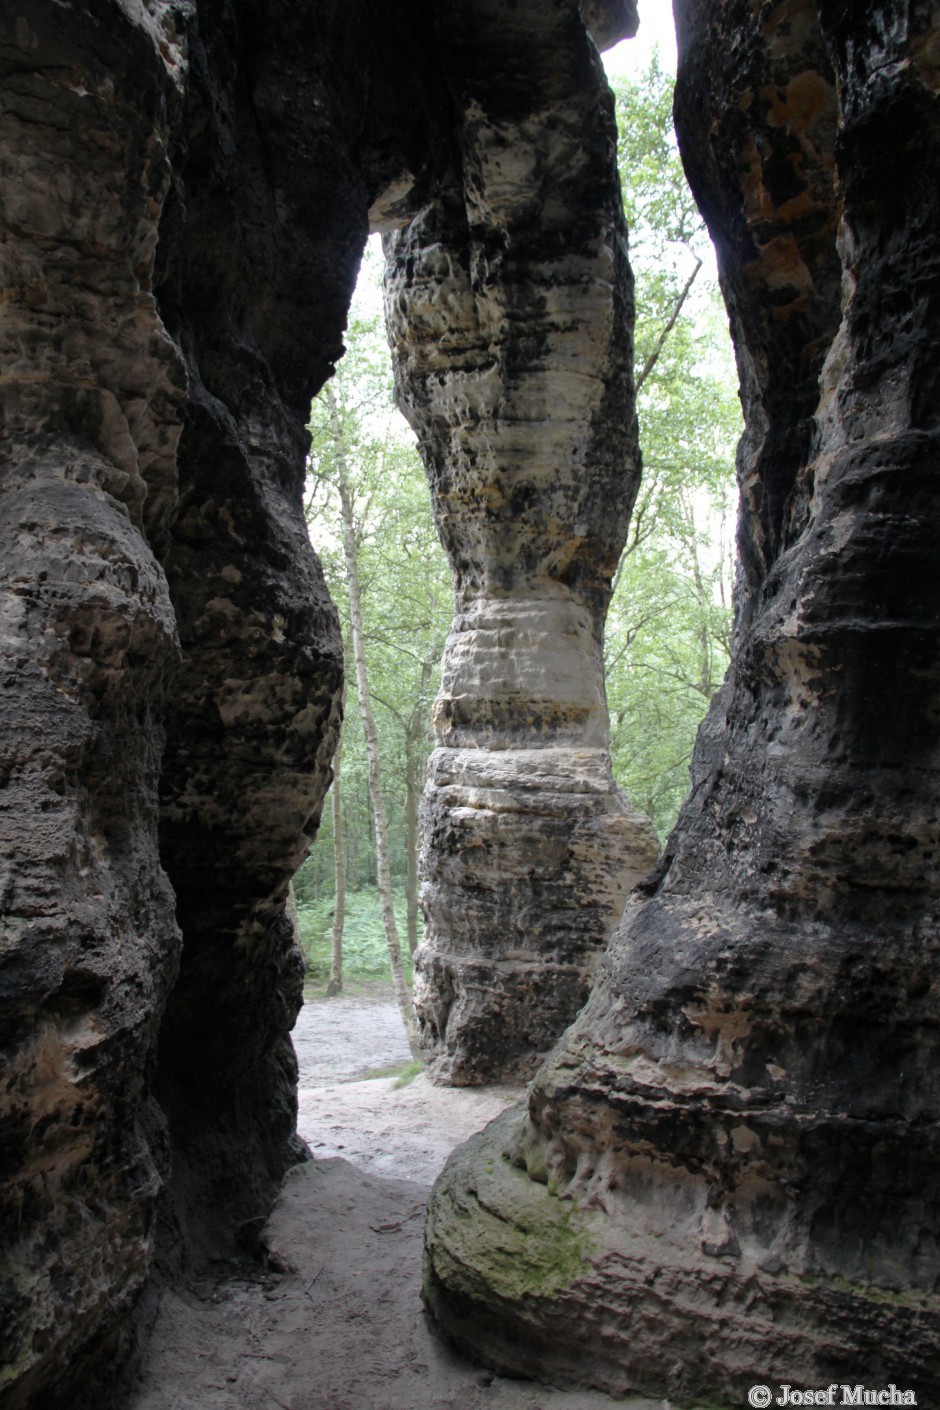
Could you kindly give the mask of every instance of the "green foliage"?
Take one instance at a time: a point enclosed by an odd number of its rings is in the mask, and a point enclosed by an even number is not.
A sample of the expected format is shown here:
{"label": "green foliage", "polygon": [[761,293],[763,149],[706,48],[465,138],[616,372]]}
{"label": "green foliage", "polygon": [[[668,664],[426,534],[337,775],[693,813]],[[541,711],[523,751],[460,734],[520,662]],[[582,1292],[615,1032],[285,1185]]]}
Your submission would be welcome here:
{"label": "green foliage", "polygon": [[[431,744],[430,711],[439,684],[440,662],[453,610],[452,578],[431,517],[429,493],[414,435],[394,406],[389,354],[379,313],[368,305],[381,276],[381,254],[371,246],[367,251],[347,334],[349,349],[329,384],[336,401],[353,495],[364,631],[390,831],[392,873],[399,878],[405,874],[407,839],[405,811],[409,771],[419,793]],[[311,536],[349,641],[349,605],[339,525],[335,439],[324,394],[312,404],[307,511]],[[352,890],[375,880],[373,825],[368,793],[365,743],[355,697],[356,684],[351,651],[347,645],[347,701],[342,744],[343,798],[349,884]],[[332,825],[326,809],[317,847],[325,852],[332,842]],[[310,876],[314,896],[325,894],[331,868]]]}
{"label": "green foliage", "polygon": [[392,1090],[397,1090],[411,1084],[425,1069],[424,1063],[418,1059],[403,1065],[399,1064],[381,1068],[371,1069],[357,1080],[368,1081],[389,1078],[394,1078],[392,1085]]}
{"label": "green foliage", "polygon": [[662,838],[669,830],[688,788],[688,768],[696,730],[729,660],[735,446],[742,425],[726,323],[707,235],[683,176],[671,120],[672,82],[654,59],[642,83],[618,85],[615,96],[620,135],[619,158],[636,284],[636,377],[644,474],[618,574],[605,637],[605,664],[615,775],[638,806],[650,815]]}
{"label": "green foliage", "polygon": [[[347,893],[344,932],[344,982],[390,981],[391,977],[378,893],[374,886]],[[325,986],[329,977],[333,900],[332,893],[305,903],[298,902],[298,918],[302,948],[307,962],[307,984],[314,989]],[[398,924],[404,928],[405,899],[403,890],[396,890],[393,897]]]}
{"label": "green foliage", "polygon": [[397,1090],[409,1085],[425,1070],[422,1062],[415,1060],[405,1066],[399,1071],[393,1084],[393,1090]]}

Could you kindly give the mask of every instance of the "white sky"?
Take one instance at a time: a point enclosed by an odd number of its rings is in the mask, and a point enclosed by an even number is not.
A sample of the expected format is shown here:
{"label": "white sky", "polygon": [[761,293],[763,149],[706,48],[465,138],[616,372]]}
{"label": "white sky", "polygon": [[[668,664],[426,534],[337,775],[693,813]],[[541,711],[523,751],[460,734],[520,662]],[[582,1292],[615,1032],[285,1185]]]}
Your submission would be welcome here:
{"label": "white sky", "polygon": [[647,68],[653,49],[658,46],[663,70],[675,73],[676,59],[675,35],[671,0],[639,0],[639,29],[635,38],[622,41],[603,54],[603,62],[608,75],[636,77]]}

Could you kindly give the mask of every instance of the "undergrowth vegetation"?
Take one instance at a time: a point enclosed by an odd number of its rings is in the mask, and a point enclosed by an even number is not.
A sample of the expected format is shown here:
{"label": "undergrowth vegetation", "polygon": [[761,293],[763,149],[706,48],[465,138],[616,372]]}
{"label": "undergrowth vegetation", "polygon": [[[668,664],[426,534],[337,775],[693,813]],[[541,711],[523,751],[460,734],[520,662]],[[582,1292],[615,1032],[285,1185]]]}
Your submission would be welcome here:
{"label": "undergrowth vegetation", "polygon": [[[392,982],[378,892],[374,886],[347,893],[343,938],[343,988],[368,987]],[[313,996],[325,992],[329,977],[334,903],[333,895],[308,900],[298,897],[297,912],[301,944],[307,964],[305,988]],[[403,930],[406,904],[403,887],[392,892],[398,924]],[[411,978],[410,959],[406,954],[405,961],[409,982]]]}

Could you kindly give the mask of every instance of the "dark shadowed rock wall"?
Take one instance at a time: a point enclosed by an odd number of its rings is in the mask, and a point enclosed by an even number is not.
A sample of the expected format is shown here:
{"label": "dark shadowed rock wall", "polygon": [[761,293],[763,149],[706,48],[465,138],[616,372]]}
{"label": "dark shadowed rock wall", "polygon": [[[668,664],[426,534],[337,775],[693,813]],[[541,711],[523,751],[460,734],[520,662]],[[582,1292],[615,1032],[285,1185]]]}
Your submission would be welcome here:
{"label": "dark shadowed rock wall", "polygon": [[186,1214],[170,1236],[201,1240],[212,1253],[238,1227],[250,1245],[294,1150],[296,1065],[289,1034],[302,999],[302,963],[284,912],[284,889],[315,833],[338,725],[341,650],[335,616],[299,514],[310,402],[343,351],[341,334],[366,233],[427,188],[450,149],[449,100],[425,51],[428,38],[418,5],[379,15],[364,3],[303,5],[272,3],[200,3],[188,29],[189,78],[158,254],[160,308],[186,356],[190,390],[179,448],[180,494],[165,559],[184,654],[169,705],[161,794],[161,847],[185,939],[179,976],[162,1024],[156,1090],[174,1138],[172,1215]]}
{"label": "dark shadowed rock wall", "polygon": [[179,449],[180,493],[165,559],[183,653],[170,702],[161,790],[161,846],[185,940],[179,977],[162,1024],[156,1090],[174,1136],[172,1213],[181,1218],[180,1234],[204,1238],[212,1250],[241,1222],[250,1241],[284,1171],[294,1131],[296,1070],[289,1032],[302,999],[302,963],[284,907],[285,887],[315,831],[338,723],[341,653],[334,610],[308,544],[300,507],[310,398],[342,351],[340,333],[366,227],[368,197],[350,150],[361,80],[349,74],[347,91],[335,94],[324,85],[323,67],[337,41],[329,12],[274,6],[200,5],[188,31],[189,81],[159,253],[159,304],[186,357],[190,390]]}
{"label": "dark shadowed rock wall", "polygon": [[[446,7],[433,26],[443,73],[454,99],[457,152],[433,199],[387,241],[386,305],[401,405],[420,436],[440,535],[455,574],[456,608],[434,714],[437,741],[423,802],[422,860],[425,939],[416,956],[415,1002],[430,1068],[435,1079],[456,1084],[526,1078],[586,999],[597,961],[622,911],[627,893],[658,855],[655,834],[612,781],[602,662],[603,621],[640,474],[631,376],[633,295],[616,167],[612,104],[597,53],[571,3],[486,4],[476,1]],[[624,14],[618,32],[635,29],[635,15]]]}
{"label": "dark shadowed rock wall", "polygon": [[676,0],[681,56],[676,118],[691,178],[716,240],[742,375],[747,427],[740,457],[742,566],[735,660],[697,740],[691,794],[659,866],[630,906],[587,1006],[535,1079],[526,1111],[507,1117],[457,1154],[435,1188],[428,1229],[427,1298],[441,1324],[463,1345],[497,1366],[625,1390],[741,1403],[751,1383],[910,1385],[930,1404],[940,1391],[940,1203],[938,1199],[938,739],[940,594],[936,312],[940,278],[939,19],[929,6]]}
{"label": "dark shadowed rock wall", "polygon": [[301,963],[283,913],[287,884],[316,827],[338,720],[341,655],[336,619],[304,530],[301,500],[308,402],[342,351],[341,332],[373,201],[406,169],[419,176],[427,165],[435,78],[394,87],[384,64],[395,52],[420,54],[416,14],[375,17],[366,6],[92,1],[75,6],[26,0],[0,6],[3,316],[0,535],[3,541],[2,858],[0,1192],[0,1399],[6,1407],[90,1400],[95,1357],[112,1383],[118,1331],[150,1268],[161,1185],[168,1259],[225,1252],[258,1229],[294,1147],[294,1057],[288,1036],[300,999]]}
{"label": "dark shadowed rock wall", "polygon": [[91,3],[80,16],[55,6],[4,6],[0,14],[4,244],[0,426],[0,533],[3,555],[0,860],[2,866],[0,1192],[0,1397],[5,1405],[37,1404],[40,1392],[58,1385],[72,1357],[131,1303],[148,1271],[164,1147],[161,1121],[146,1093],[157,1023],[176,967],[180,937],[158,849],[157,785],[163,741],[161,714],[180,650],[169,585],[154,545],[164,536],[175,501],[175,460],[186,382],[183,360],[159,319],[151,275],[159,215],[169,185],[168,146],[181,95],[178,51],[146,11]]}

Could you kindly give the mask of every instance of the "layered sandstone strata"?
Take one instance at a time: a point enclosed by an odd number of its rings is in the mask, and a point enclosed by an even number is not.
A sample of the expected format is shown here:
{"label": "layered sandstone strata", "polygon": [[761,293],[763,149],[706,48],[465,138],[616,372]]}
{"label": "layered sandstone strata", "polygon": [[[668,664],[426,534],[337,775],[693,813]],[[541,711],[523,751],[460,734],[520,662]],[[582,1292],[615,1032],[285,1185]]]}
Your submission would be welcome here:
{"label": "layered sandstone strata", "polygon": [[[509,15],[495,2],[451,6],[435,22],[435,37],[456,110],[456,153],[443,187],[388,243],[387,308],[400,403],[418,433],[431,485],[436,522],[455,575],[456,609],[434,715],[437,742],[423,802],[422,895],[426,938],[416,957],[415,1002],[431,1071],[437,1080],[461,1084],[527,1076],[585,1000],[598,959],[632,887],[658,854],[652,827],[629,804],[611,777],[601,654],[604,620],[639,476],[631,365],[632,287],[615,165],[612,105],[596,50],[568,4],[522,4]],[[636,17],[618,15],[621,34]]]}
{"label": "layered sandstone strata", "polygon": [[[434,189],[451,191],[453,104],[424,6],[196,0],[92,0],[80,6],[21,0],[0,10],[4,265],[2,471],[5,684],[2,714],[4,929],[0,960],[2,1274],[0,1278],[0,1396],[5,1407],[91,1401],[97,1369],[113,1389],[117,1339],[154,1256],[156,1203],[163,1184],[164,1267],[226,1254],[257,1231],[295,1147],[294,1062],[288,1034],[300,996],[300,963],[282,912],[287,883],[315,827],[337,723],[340,654],[334,614],[304,533],[301,500],[308,402],[340,355],[343,320],[368,223],[388,229],[422,209]],[[454,13],[448,63],[456,74],[463,26],[524,54],[528,36],[520,18],[467,4]],[[583,28],[574,0],[566,0],[557,53],[540,48],[546,102],[556,67],[570,88],[570,41],[584,60]],[[597,0],[590,21],[611,36],[625,25],[626,0]]]}
{"label": "layered sandstone strata", "polygon": [[[252,97],[234,80],[248,48],[259,66],[275,44],[230,16],[197,16],[192,5],[92,3],[82,8],[25,2],[0,14],[2,60],[3,276],[0,538],[4,541],[2,762],[3,908],[0,1127],[0,1397],[5,1407],[91,1401],[99,1369],[110,1387],[126,1316],[152,1266],[159,1192],[177,1246],[231,1248],[240,1220],[263,1218],[283,1170],[294,1156],[291,1027],[299,1000],[300,963],[281,913],[290,875],[305,848],[326,785],[341,663],[335,619],[304,531],[300,494],[308,391],[340,351],[339,330],[358,255],[356,242],[293,220],[292,269],[318,260],[330,273],[306,291],[324,317],[317,338],[275,333],[271,264],[287,267],[273,194],[232,150],[230,126],[264,110],[261,78]],[[345,165],[364,232],[368,194],[340,142],[328,181]],[[247,267],[260,275],[253,297],[225,298]],[[238,259],[238,239],[248,225],[255,245]],[[283,135],[284,151],[297,152],[297,132]],[[153,1100],[159,1034],[159,1103]]]}
{"label": "layered sandstone strata", "polygon": [[[0,839],[3,909],[0,957],[2,1107],[0,1117],[0,1398],[14,1405],[35,1403],[97,1331],[111,1328],[139,1290],[148,1268],[160,1181],[159,1118],[143,1096],[156,1028],[180,948],[172,898],[158,855],[156,789],[162,741],[160,712],[179,647],[167,579],[153,548],[172,504],[185,373],[156,309],[151,279],[159,213],[166,193],[169,114],[178,100],[178,56],[143,10],[115,18],[93,47],[74,45],[52,12],[7,7],[2,18],[3,313],[0,412],[3,663]],[[115,153],[120,153],[122,181],[113,181]]]}
{"label": "layered sandstone strata", "polygon": [[[562,987],[580,983],[587,938],[616,907],[622,815],[608,775],[596,651],[610,571],[629,505],[628,284],[614,190],[609,110],[575,2],[380,7],[340,0],[304,7],[284,0],[22,0],[0,8],[3,310],[0,530],[4,548],[2,749],[3,937],[0,943],[0,1397],[5,1408],[92,1403],[97,1369],[113,1385],[116,1340],[152,1259],[157,1192],[172,1170],[166,1225],[173,1247],[223,1255],[254,1230],[293,1151],[290,1025],[300,979],[281,904],[325,788],[339,663],[335,624],[302,532],[305,404],[340,352],[341,324],[366,227],[404,224],[392,287],[405,393],[425,434],[438,514],[459,581],[459,609],[439,719],[430,900],[513,930],[508,953],[484,957],[478,1007],[517,1023],[536,951]],[[588,1009],[533,1088],[530,1117],[486,1137],[450,1167],[431,1213],[429,1295],[444,1325],[490,1359],[522,1369],[736,1399],[753,1374],[895,1378],[936,1393],[936,623],[936,521],[937,27],[923,7],[685,0],[681,121],[686,160],[719,246],[748,406],[737,658],[697,747],[695,790],[643,906],[634,906]],[[606,40],[630,27],[628,0],[595,0],[582,16]],[[463,982],[476,921],[444,964]],[[465,1022],[456,1065],[480,1071]],[[478,853],[480,889],[453,848]],[[517,905],[493,883],[516,869]],[[515,976],[494,1004],[503,959]]]}
{"label": "layered sandstone strata", "polygon": [[526,1111],[504,1118],[456,1155],[435,1190],[428,1227],[426,1295],[439,1323],[463,1346],[500,1368],[688,1399],[740,1403],[753,1382],[911,1386],[927,1402],[940,1392],[940,1267],[937,852],[940,578],[937,571],[937,298],[940,275],[938,24],[926,7],[792,3],[755,7],[740,0],[677,3],[681,51],[678,126],[692,181],[717,243],[743,378],[748,430],[740,452],[742,574],[735,660],[697,741],[692,792],[659,867],[631,903],[588,1004],[535,1079]]}

